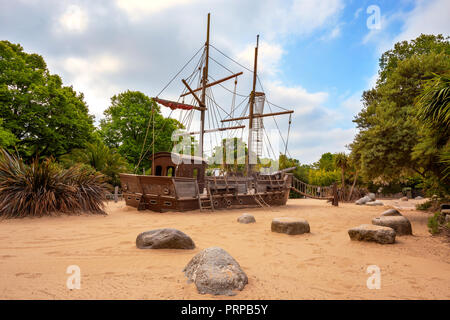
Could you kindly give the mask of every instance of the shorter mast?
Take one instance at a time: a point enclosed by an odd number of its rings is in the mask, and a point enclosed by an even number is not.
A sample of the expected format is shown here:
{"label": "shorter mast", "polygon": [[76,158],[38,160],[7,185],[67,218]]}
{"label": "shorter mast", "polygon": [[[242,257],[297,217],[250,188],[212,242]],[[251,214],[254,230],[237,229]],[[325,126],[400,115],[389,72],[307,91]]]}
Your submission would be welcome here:
{"label": "shorter mast", "polygon": [[253,164],[249,163],[254,159],[250,155],[252,152],[253,125],[253,118],[255,98],[256,87],[257,75],[257,63],[258,53],[259,39],[259,35],[257,35],[257,39],[256,43],[254,60],[253,83],[252,91],[250,96],[249,111],[249,118],[248,116],[249,121],[248,144],[248,150],[246,158],[246,167],[247,175],[251,174]]}
{"label": "shorter mast", "polygon": [[[206,91],[208,78],[209,56],[209,50],[210,28],[210,13],[208,13],[207,20],[207,32],[205,46],[205,65],[203,69],[202,89],[201,96],[201,101],[203,106],[207,105],[206,104]],[[200,142],[199,149],[200,157],[203,158],[204,144],[205,110],[201,110],[200,121]]]}

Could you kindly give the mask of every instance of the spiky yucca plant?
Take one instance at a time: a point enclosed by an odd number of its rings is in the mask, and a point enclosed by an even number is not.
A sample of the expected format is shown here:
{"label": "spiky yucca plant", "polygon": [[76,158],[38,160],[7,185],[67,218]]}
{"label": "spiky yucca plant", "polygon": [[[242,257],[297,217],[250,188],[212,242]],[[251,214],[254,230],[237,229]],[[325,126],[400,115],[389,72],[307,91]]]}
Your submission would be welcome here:
{"label": "spiky yucca plant", "polygon": [[103,176],[94,174],[86,169],[79,166],[75,166],[66,170],[61,168],[51,158],[43,161],[36,159],[29,165],[24,164],[23,160],[10,154],[0,148],[0,216],[5,218],[36,217],[48,215],[73,214],[84,212],[99,214],[103,214],[105,187],[103,180]]}

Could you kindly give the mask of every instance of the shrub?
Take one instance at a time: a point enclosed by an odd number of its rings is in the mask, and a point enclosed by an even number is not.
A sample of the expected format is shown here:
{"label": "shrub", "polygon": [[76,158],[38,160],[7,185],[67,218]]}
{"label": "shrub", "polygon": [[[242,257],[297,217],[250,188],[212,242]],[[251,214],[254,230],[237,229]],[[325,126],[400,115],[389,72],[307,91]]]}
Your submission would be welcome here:
{"label": "shrub", "polygon": [[17,218],[31,216],[36,217],[48,215],[73,214],[84,212],[103,214],[105,191],[104,177],[98,174],[94,174],[87,169],[80,166],[75,166],[68,169],[63,169],[51,158],[41,161],[36,158],[30,165],[26,165],[21,159],[9,154],[0,148],[0,217],[9,218]]}
{"label": "shrub", "polygon": [[439,224],[440,218],[440,213],[438,212],[436,212],[433,216],[428,219],[428,223],[427,225],[430,233],[434,235],[438,233],[439,233],[439,228],[440,222]]}
{"label": "shrub", "polygon": [[425,211],[429,209],[429,207],[430,209],[433,203],[433,201],[429,200],[428,201],[416,205],[416,209],[419,210]]}

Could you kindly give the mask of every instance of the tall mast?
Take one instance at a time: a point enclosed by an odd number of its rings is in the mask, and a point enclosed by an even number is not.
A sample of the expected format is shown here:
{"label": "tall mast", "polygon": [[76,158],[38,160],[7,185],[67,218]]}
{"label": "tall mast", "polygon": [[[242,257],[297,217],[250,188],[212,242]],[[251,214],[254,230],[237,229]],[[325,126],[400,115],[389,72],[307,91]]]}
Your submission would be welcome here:
{"label": "tall mast", "polygon": [[251,157],[250,159],[250,154],[252,150],[253,126],[253,118],[255,98],[256,89],[257,73],[257,63],[258,53],[259,39],[259,35],[257,35],[257,39],[256,43],[254,60],[253,83],[252,91],[250,96],[249,115],[249,121],[248,144],[248,151],[246,159],[247,167],[247,174],[250,174],[252,169],[252,164],[250,163]]}
{"label": "tall mast", "polygon": [[[203,69],[202,90],[201,96],[201,100],[204,106],[206,105],[206,87],[208,79],[209,52],[209,48],[210,26],[210,13],[208,13],[207,20],[207,32],[205,46],[205,64]],[[203,159],[204,145],[204,136],[205,114],[205,109],[201,110],[200,121],[201,121],[200,128],[200,144],[199,149],[200,155]]]}

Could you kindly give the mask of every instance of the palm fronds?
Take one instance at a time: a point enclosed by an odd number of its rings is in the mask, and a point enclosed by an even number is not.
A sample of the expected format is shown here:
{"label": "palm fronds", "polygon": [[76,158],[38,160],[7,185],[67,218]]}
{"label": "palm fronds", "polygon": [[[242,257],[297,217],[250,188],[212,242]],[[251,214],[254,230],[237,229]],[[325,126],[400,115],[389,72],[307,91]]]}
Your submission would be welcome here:
{"label": "palm fronds", "polygon": [[444,129],[448,129],[450,125],[450,75],[435,75],[435,77],[428,81],[425,86],[422,94],[417,101],[418,109],[418,118],[433,125],[435,127],[439,127]]}
{"label": "palm fronds", "polygon": [[76,166],[66,170],[61,168],[52,158],[42,161],[35,159],[30,165],[26,165],[21,159],[9,154],[4,150],[0,148],[0,217],[9,218],[30,217],[37,217],[49,215],[74,214],[85,212],[100,214],[105,214],[103,201],[105,192],[102,175],[95,175],[80,167]]}

